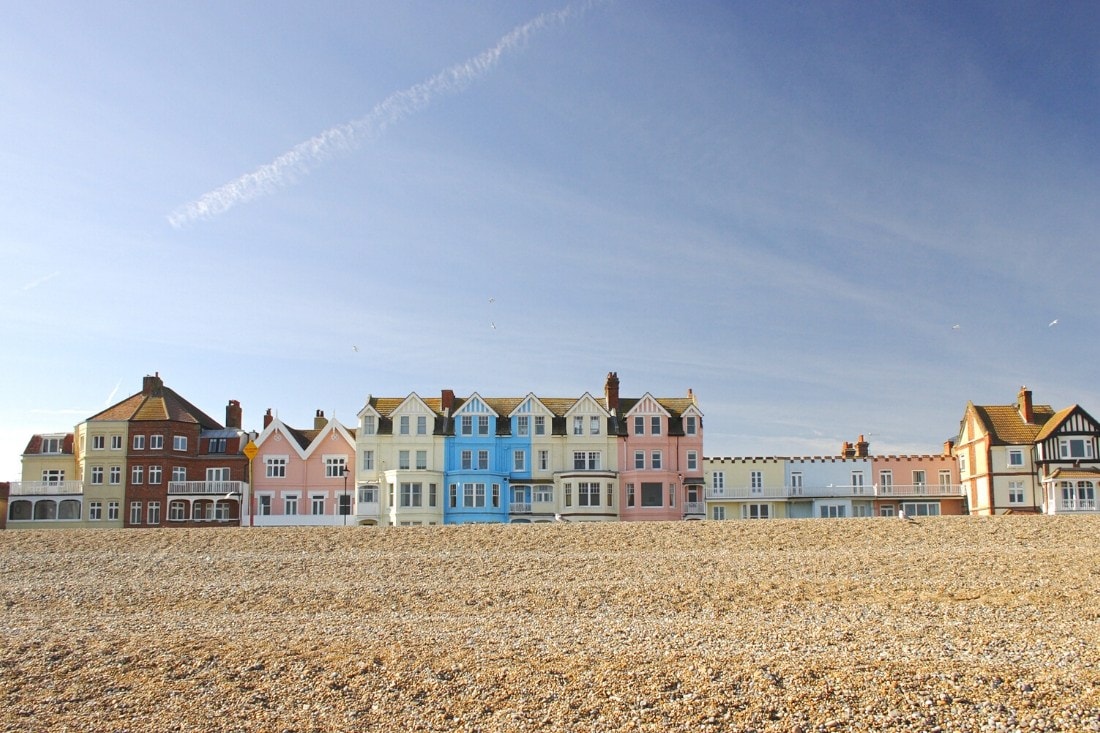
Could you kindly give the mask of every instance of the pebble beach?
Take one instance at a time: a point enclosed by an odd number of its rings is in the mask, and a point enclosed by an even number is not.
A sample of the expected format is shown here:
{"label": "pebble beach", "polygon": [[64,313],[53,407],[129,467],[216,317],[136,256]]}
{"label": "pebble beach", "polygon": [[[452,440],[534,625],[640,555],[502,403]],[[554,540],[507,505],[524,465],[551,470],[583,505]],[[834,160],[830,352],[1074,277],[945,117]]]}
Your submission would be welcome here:
{"label": "pebble beach", "polygon": [[0,531],[0,730],[11,731],[844,731],[1100,731],[1100,517],[1005,516],[770,521],[251,529]]}

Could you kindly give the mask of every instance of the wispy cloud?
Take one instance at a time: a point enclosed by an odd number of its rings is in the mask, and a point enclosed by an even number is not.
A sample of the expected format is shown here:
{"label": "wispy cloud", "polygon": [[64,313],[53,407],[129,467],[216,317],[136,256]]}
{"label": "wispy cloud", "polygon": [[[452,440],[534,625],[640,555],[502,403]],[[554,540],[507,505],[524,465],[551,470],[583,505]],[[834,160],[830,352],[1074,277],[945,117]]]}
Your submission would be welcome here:
{"label": "wispy cloud", "polygon": [[378,138],[391,126],[428,106],[438,97],[459,92],[494,68],[504,55],[519,48],[531,35],[552,25],[563,23],[584,12],[588,5],[575,6],[571,5],[554,12],[542,14],[510,31],[492,47],[469,59],[453,66],[420,83],[391,95],[373,108],[365,117],[333,127],[299,144],[273,161],[176,209],[167,217],[170,224],[177,229],[199,219],[208,219],[223,213],[234,206],[260,197],[288,184],[326,160],[355,148],[360,143]]}
{"label": "wispy cloud", "polygon": [[60,272],[54,272],[39,278],[28,283],[21,288],[21,292],[26,292],[39,286],[60,275]]}

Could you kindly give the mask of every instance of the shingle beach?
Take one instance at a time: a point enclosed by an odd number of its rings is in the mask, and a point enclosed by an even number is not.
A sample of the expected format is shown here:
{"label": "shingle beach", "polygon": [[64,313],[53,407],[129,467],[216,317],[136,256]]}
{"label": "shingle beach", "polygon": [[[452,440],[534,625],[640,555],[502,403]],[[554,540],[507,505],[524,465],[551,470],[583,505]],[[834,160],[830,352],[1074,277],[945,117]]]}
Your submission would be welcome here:
{"label": "shingle beach", "polygon": [[856,519],[365,528],[0,531],[0,730],[197,731],[611,731],[616,730],[901,731],[1100,730],[1100,517],[1003,516],[986,518]]}

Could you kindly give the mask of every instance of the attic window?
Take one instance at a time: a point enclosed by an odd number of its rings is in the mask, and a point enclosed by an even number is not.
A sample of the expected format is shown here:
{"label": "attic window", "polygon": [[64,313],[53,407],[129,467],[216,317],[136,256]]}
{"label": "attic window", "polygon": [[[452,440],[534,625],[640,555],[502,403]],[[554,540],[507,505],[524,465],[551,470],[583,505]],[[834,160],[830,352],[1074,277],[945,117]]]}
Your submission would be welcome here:
{"label": "attic window", "polygon": [[1063,438],[1059,440],[1059,447],[1060,457],[1064,459],[1092,459],[1094,454],[1092,440],[1083,438]]}

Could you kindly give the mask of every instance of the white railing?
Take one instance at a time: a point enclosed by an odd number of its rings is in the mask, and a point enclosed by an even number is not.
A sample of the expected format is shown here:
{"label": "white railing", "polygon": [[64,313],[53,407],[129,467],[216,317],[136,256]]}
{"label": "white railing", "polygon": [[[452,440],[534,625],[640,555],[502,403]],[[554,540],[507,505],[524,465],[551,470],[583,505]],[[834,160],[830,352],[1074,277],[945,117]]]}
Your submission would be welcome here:
{"label": "white railing", "polygon": [[33,481],[21,482],[11,482],[9,486],[9,496],[42,495],[75,495],[83,494],[83,481]]}
{"label": "white railing", "polygon": [[1057,511],[1096,511],[1097,507],[1097,500],[1082,499],[1080,500],[1059,500],[1056,505]]}
{"label": "white railing", "polygon": [[886,487],[867,485],[847,485],[783,487],[725,487],[721,488],[707,487],[706,492],[706,500],[780,500],[793,498],[858,497],[875,498],[939,497],[958,497],[963,495],[962,486],[957,484],[896,485]]}
{"label": "white railing", "polygon": [[532,506],[530,502],[511,502],[509,508],[509,512],[513,514],[527,514],[532,512]]}
{"label": "white railing", "polygon": [[236,494],[238,498],[243,497],[248,488],[247,482],[237,481],[169,481],[168,486],[168,495],[179,494],[221,495]]}
{"label": "white railing", "polygon": [[684,516],[695,515],[705,516],[706,511],[704,502],[684,502],[682,506]]}

